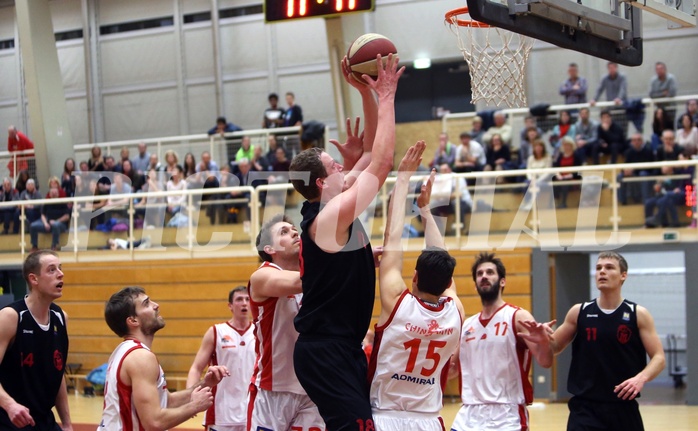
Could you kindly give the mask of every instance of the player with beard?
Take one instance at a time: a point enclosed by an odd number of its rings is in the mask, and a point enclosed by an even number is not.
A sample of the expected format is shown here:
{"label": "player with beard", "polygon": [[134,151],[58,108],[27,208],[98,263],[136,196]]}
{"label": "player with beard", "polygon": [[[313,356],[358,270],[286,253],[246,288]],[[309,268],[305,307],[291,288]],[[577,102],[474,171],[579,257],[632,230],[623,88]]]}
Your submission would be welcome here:
{"label": "player with beard", "polygon": [[105,320],[112,331],[125,340],[117,346],[110,358],[104,390],[104,409],[99,429],[133,431],[141,429],[156,430],[166,430],[182,423],[212,405],[213,399],[211,388],[217,385],[223,377],[230,375],[224,366],[210,366],[204,379],[196,385],[185,390],[172,393],[168,391],[163,371],[156,356],[150,349],[156,332],[165,326],[164,320],[159,314],[159,306],[146,295],[144,289],[137,287],[126,287],[111,296],[105,307]]}
{"label": "player with beard", "polygon": [[246,286],[238,286],[228,293],[228,307],[233,316],[228,321],[211,326],[204,335],[200,348],[188,373],[187,386],[192,386],[198,382],[206,366],[224,365],[234,377],[221,382],[213,391],[214,403],[206,412],[203,423],[207,430],[218,431],[247,431],[247,395],[255,364],[255,341],[254,334],[255,328],[250,319],[250,299]]}
{"label": "player with beard", "polygon": [[506,270],[501,260],[491,253],[480,253],[472,267],[472,275],[483,306],[482,311],[467,319],[463,325],[458,362],[460,366],[462,406],[452,426],[452,431],[514,431],[527,430],[529,426],[526,405],[532,403],[533,391],[528,379],[532,354],[541,366],[548,368],[553,364],[550,343],[550,327],[554,322],[542,324],[536,322],[528,311],[504,302],[502,295],[506,282]]}

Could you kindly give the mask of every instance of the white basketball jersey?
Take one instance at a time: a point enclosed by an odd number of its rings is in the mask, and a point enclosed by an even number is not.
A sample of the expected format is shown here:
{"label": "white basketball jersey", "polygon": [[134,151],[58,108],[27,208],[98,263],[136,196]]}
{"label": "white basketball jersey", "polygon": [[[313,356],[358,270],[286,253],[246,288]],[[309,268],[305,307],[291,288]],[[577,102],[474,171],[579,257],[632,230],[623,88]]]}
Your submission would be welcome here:
{"label": "white basketball jersey", "polygon": [[462,320],[457,307],[451,298],[442,298],[438,306],[432,306],[421,301],[405,289],[387,322],[381,326],[376,326],[373,350],[369,367],[369,377],[371,381],[370,400],[373,409],[438,414],[442,407],[442,392],[446,379],[447,365],[452,354],[456,352],[458,345]]}
{"label": "white basketball jersey", "polygon": [[210,365],[225,365],[230,372],[230,376],[221,380],[219,384],[213,388],[214,404],[206,411],[203,426],[214,425],[227,426],[246,425],[247,419],[247,405],[248,393],[255,364],[255,349],[254,326],[251,322],[246,330],[240,332],[231,326],[228,322],[213,325],[214,339],[214,353],[211,358]]}
{"label": "white basketball jersey", "polygon": [[[293,321],[299,310],[302,293],[281,298],[271,297],[260,303],[250,300],[252,312],[254,318],[257,355],[258,359],[254,380],[256,386],[268,391],[275,391],[288,392],[306,395],[294,372],[293,353],[298,334],[294,327]],[[277,265],[265,261],[259,268],[273,268],[281,270]],[[248,285],[248,291],[254,287]]]}
{"label": "white basketball jersey", "polygon": [[[111,430],[138,431],[144,429],[141,424],[132,397],[132,387],[126,385],[120,381],[119,374],[124,358],[133,351],[139,349],[151,350],[137,340],[129,339],[119,344],[112,354],[108,363],[107,374],[104,389],[104,405],[102,418],[98,430]],[[159,375],[157,383],[160,405],[163,409],[167,406],[168,393],[163,370],[159,366]]]}
{"label": "white basketball jersey", "polygon": [[533,390],[528,378],[531,364],[531,354],[523,340],[518,340],[514,314],[521,308],[505,303],[492,317],[489,321],[483,321],[480,313],[470,317],[464,323],[462,331],[460,353],[461,387],[461,397],[464,405],[488,404],[498,403],[523,405],[532,403]]}

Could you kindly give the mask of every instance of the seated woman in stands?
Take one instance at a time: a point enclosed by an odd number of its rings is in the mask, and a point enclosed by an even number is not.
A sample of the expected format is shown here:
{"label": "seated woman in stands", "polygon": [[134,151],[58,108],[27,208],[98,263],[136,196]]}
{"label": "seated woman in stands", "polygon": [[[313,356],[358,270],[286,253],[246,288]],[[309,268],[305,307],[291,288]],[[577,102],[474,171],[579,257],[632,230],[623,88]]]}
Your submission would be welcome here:
{"label": "seated woman in stands", "polygon": [[[551,157],[548,153],[545,143],[541,139],[537,139],[532,142],[532,150],[523,168],[530,169],[539,169],[550,168],[552,165],[552,161]],[[537,175],[536,178],[540,195],[543,186],[550,183],[546,179],[550,175]],[[523,209],[530,209],[531,205],[531,195],[527,193],[524,198]],[[526,182],[528,187],[535,174],[531,173],[526,173]]]}
{"label": "seated woman in stands", "polygon": [[[575,151],[575,142],[573,138],[566,135],[562,140],[559,152],[553,164],[554,167],[573,167],[580,166],[584,163]],[[566,185],[558,185],[553,188],[558,192],[559,201],[557,206],[560,208],[567,208],[567,199],[568,193],[572,186]],[[577,180],[581,177],[573,169],[569,172],[563,172],[555,174],[553,178],[554,181],[564,181]]]}
{"label": "seated woman in stands", "polygon": [[[187,189],[187,184],[182,177],[182,166],[177,165],[171,178],[166,184],[166,191],[182,191]],[[167,197],[167,212],[172,215],[174,215],[181,211],[186,203],[186,194],[170,196]]]}
{"label": "seated woman in stands", "polygon": [[[512,161],[510,149],[508,145],[504,143],[504,142],[500,134],[494,134],[486,150],[486,165],[484,169],[486,171],[497,171],[506,170],[514,168]],[[497,179],[498,183],[504,182],[506,178],[502,177]]]}
{"label": "seated woman in stands", "polygon": [[577,135],[576,126],[571,120],[571,114],[567,111],[560,111],[559,116],[559,121],[557,125],[553,128],[552,134],[550,138],[550,143],[553,148],[555,148],[556,152],[559,151],[561,140],[565,137],[569,137],[574,139]]}
{"label": "seated woman in stands", "polygon": [[694,123],[693,119],[690,114],[686,113],[679,118],[681,127],[676,132],[676,143],[682,147],[683,147],[685,153],[688,157],[692,157],[698,153],[698,129]]}

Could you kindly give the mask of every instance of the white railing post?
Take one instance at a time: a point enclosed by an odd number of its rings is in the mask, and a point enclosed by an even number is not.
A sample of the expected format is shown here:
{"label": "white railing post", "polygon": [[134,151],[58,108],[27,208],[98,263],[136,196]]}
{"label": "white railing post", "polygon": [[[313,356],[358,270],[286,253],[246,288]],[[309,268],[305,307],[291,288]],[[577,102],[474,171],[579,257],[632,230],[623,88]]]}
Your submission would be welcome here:
{"label": "white railing post", "polygon": [[189,252],[190,257],[193,257],[193,248],[194,236],[193,221],[194,213],[193,198],[194,194],[188,194],[187,199],[187,226],[188,232],[187,237],[188,241],[187,245]]}
{"label": "white railing post", "polygon": [[[540,192],[540,188],[538,179],[538,175],[531,175],[531,180],[529,184],[532,193],[531,196],[531,228],[535,235],[539,236],[540,230],[540,222],[538,212],[538,202],[537,197]],[[524,200],[528,191],[529,190],[524,190]]]}
{"label": "white railing post", "polygon": [[129,206],[128,212],[129,218],[129,232],[128,236],[129,244],[129,256],[130,260],[134,260],[134,243],[135,239],[134,234],[134,216],[135,212],[134,203],[134,198],[128,198]]}
{"label": "white railing post", "polygon": [[255,188],[250,195],[250,202],[247,204],[251,206],[250,216],[251,215],[249,234],[250,236],[250,242],[252,250],[256,250],[256,238],[258,233],[261,228],[260,217],[261,204],[260,203],[259,195],[260,191]]}
{"label": "white railing post", "polygon": [[612,175],[611,182],[612,204],[612,214],[611,219],[613,227],[612,228],[613,232],[618,232],[619,228],[619,223],[621,219],[618,210],[618,195],[619,189],[622,185],[618,183],[618,171],[616,168],[612,168],[611,171]]}
{"label": "white railing post", "polygon": [[20,252],[22,256],[24,256],[26,243],[25,239],[26,215],[26,210],[25,205],[23,202],[20,206]]}

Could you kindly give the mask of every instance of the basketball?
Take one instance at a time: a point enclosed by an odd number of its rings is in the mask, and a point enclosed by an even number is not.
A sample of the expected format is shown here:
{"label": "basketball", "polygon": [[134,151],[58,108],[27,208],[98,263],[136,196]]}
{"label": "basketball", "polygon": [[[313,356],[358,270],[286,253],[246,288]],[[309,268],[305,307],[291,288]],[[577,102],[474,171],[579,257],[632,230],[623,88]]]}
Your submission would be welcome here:
{"label": "basketball", "polygon": [[376,57],[380,54],[385,65],[389,54],[397,54],[397,49],[391,40],[382,35],[374,33],[367,33],[357,38],[350,46],[347,53],[347,59],[348,65],[356,79],[363,81],[361,75],[365,74],[375,78],[377,76]]}

